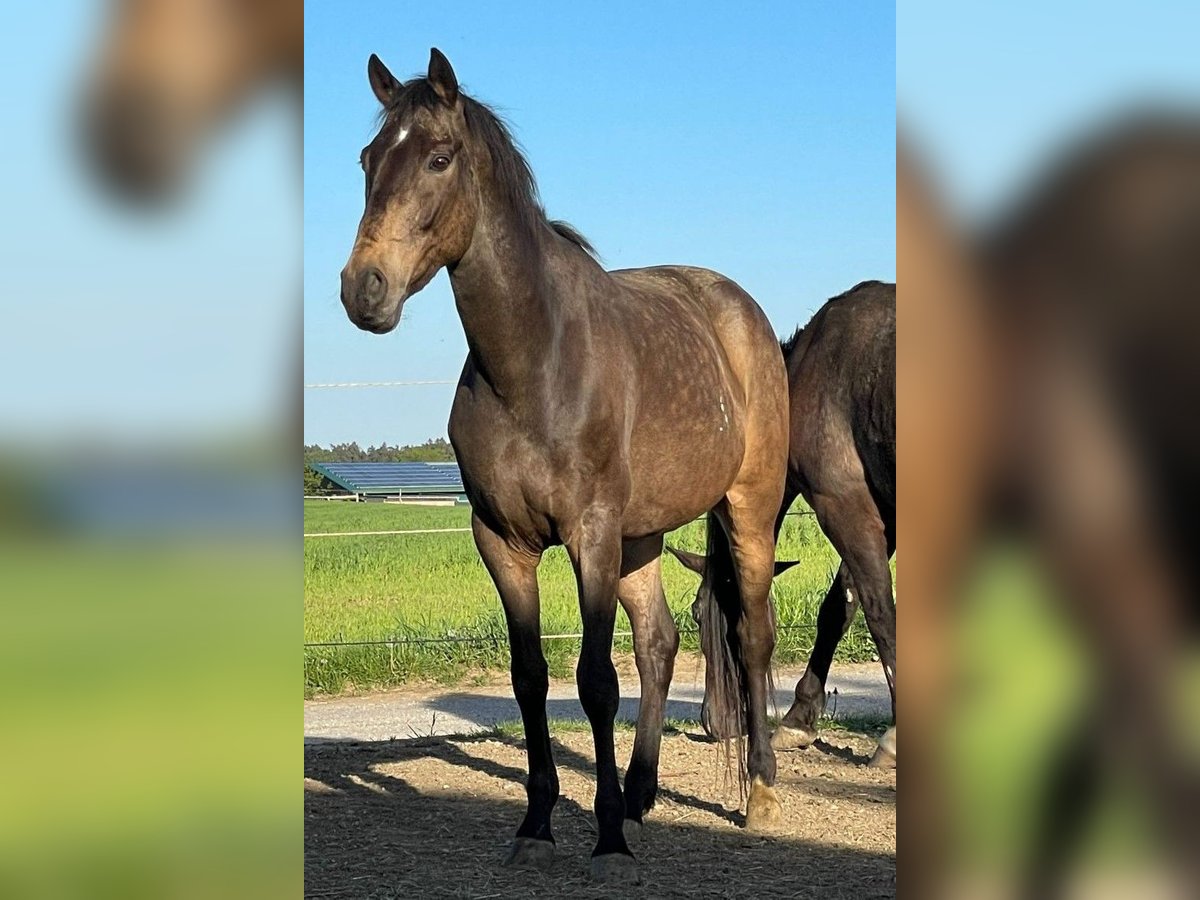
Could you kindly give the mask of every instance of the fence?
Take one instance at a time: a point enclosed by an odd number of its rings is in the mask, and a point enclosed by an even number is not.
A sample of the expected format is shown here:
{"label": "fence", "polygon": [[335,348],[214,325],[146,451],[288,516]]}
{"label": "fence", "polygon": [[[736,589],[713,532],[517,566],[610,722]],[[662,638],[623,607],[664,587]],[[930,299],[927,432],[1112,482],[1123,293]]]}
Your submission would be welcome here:
{"label": "fence", "polygon": [[[309,642],[304,643],[305,648],[367,646],[392,646],[454,644],[459,643],[476,644],[505,643],[508,636],[465,636],[459,637],[377,639],[376,640]],[[809,630],[817,628],[816,622],[805,622],[778,625],[776,631]],[[555,640],[582,639],[583,633],[541,635],[541,641]],[[698,628],[679,629],[679,635],[694,635],[699,633]],[[614,631],[613,638],[632,638],[632,632]]]}
{"label": "fence", "polygon": [[[305,649],[323,647],[378,647],[433,646],[437,644],[460,643],[501,643],[505,638],[479,635],[459,637],[399,637],[368,641],[305,641]],[[374,532],[305,532],[305,538],[349,538],[380,535],[469,534],[471,528],[407,528]],[[583,636],[581,631],[570,634],[541,636],[541,641],[579,641]],[[789,624],[776,626],[776,630],[783,631],[816,628],[817,622],[796,622]],[[788,516],[816,516],[811,510],[794,510],[783,515]],[[613,631],[613,637],[632,637],[635,633],[631,631]],[[698,635],[698,629],[679,629],[679,635]],[[703,516],[693,521],[704,522]]]}
{"label": "fence", "polygon": [[[348,536],[377,536],[400,535],[415,535],[453,533],[469,533],[471,528],[462,528],[424,529],[363,531],[309,532],[304,533],[304,538],[318,538]],[[816,514],[811,511],[806,510],[788,512],[784,516],[812,516]],[[704,521],[703,517],[692,521]]]}
{"label": "fence", "polygon": [[[453,636],[422,638],[402,638],[369,640],[304,642],[304,650],[326,648],[382,646],[392,647],[416,645],[420,646],[454,644],[500,644],[506,642],[506,636],[479,636]],[[457,528],[409,529],[365,531],[305,532],[304,539],[374,536],[414,536],[471,532],[470,528]],[[404,387],[457,384],[457,380],[411,380],[405,381],[305,383],[304,389],[339,389]],[[578,640],[582,638],[582,633],[542,634],[541,641]],[[779,625],[777,630],[814,630],[818,625],[815,621]],[[785,516],[812,516],[816,514],[810,510],[789,511]],[[632,632],[614,632],[613,638],[632,638]],[[697,634],[698,629],[679,629],[680,635]],[[304,499],[331,499],[325,496],[309,498]],[[341,496],[332,499],[348,499]]]}

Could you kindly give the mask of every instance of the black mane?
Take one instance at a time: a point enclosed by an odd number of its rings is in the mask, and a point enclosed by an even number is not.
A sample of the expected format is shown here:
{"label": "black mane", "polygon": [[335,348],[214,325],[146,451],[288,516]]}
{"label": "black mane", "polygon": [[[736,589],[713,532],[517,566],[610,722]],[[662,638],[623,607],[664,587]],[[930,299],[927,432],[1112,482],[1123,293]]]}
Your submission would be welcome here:
{"label": "black mane", "polygon": [[[816,318],[816,313],[807,325],[798,326],[793,334],[788,338],[780,342],[780,346],[785,358],[789,357],[803,336],[808,324],[812,324],[812,320]],[[873,286],[884,286],[886,283],[873,279],[868,279],[857,284],[850,289],[830,299],[827,303],[832,303],[855,294],[862,289]]]}
{"label": "black mane", "polygon": [[[541,226],[548,226],[557,234],[593,256],[597,255],[592,245],[572,226],[560,220],[549,220],[541,201],[533,172],[504,120],[488,106],[460,92],[468,131],[486,145],[491,157],[494,177],[508,203],[517,211],[523,223],[532,230]],[[420,77],[407,82],[396,94],[393,103],[383,111],[383,118],[407,119],[418,109],[434,111],[443,103],[426,77]]]}
{"label": "black mane", "polygon": [[803,334],[806,326],[802,325],[797,327],[794,333],[788,338],[780,342],[781,349],[786,359],[795,348]]}

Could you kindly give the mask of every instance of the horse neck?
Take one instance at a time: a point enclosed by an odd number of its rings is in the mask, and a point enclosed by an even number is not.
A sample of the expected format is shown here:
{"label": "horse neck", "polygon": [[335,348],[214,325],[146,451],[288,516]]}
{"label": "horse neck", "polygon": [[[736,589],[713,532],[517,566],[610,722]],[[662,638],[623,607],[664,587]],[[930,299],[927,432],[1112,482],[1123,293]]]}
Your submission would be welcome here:
{"label": "horse neck", "polygon": [[449,273],[456,304],[476,370],[507,403],[540,402],[538,389],[547,370],[546,361],[556,352],[569,295],[553,289],[560,265],[558,240],[547,227],[535,227],[532,234],[526,234],[515,213],[491,210],[481,213],[469,251]]}

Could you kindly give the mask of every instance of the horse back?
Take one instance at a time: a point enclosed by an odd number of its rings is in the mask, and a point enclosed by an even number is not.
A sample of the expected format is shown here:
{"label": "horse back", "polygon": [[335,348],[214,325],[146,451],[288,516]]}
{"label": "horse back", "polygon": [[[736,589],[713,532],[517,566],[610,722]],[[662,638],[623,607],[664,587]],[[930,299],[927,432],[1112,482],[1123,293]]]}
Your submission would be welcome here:
{"label": "horse back", "polygon": [[790,473],[806,490],[838,481],[857,460],[872,492],[885,514],[895,510],[896,383],[895,364],[895,284],[865,282],[826,303],[803,330],[784,346],[788,369],[791,410]]}

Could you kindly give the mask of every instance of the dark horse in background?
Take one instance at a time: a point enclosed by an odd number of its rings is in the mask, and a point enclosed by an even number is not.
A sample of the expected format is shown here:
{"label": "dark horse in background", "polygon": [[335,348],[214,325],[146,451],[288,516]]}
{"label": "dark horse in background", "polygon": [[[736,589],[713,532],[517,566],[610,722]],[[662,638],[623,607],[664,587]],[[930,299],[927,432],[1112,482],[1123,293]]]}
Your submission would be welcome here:
{"label": "dark horse in background", "polygon": [[[513,686],[525,727],[529,770],[527,808],[507,861],[546,868],[554,856],[551,814],[560,792],[546,719],[547,667],[541,648],[537,567],[546,547],[565,544],[576,577],[584,630],[576,685],[596,743],[598,833],[591,873],[604,880],[637,880],[637,869],[625,839],[654,803],[665,701],[679,639],[660,583],[663,534],[710,510],[727,542],[737,626],[724,633],[749,721],[747,826],[770,827],[781,819],[766,712],[768,668],[774,644],[769,598],[774,561],[773,523],[784,489],[787,450],[786,373],[770,324],[754,301],[731,280],[708,270],[676,266],[605,272],[573,229],[545,218],[530,170],[503,124],[488,108],[464,94],[446,57],[434,49],[426,76],[402,84],[372,55],[368,79],[384,110],[383,126],[362,153],[367,203],[342,281],[341,299],[352,322],[380,335],[397,326],[403,303],[446,267],[469,348],[448,427],[472,506],[474,540],[500,594],[509,628]],[[630,616],[642,694],[634,748],[622,791],[615,759],[613,725],[620,695],[611,647],[618,600]]]}
{"label": "dark horse in background", "polygon": [[[828,301],[803,328],[782,344],[788,371],[790,395],[790,441],[787,485],[774,530],[777,538],[787,512],[798,495],[803,495],[843,561],[819,610],[816,642],[805,673],[796,686],[795,699],[771,741],[776,750],[806,747],[816,739],[816,724],[825,707],[825,685],[834,652],[861,604],[887,679],[895,718],[895,609],[889,561],[896,546],[896,285],[869,280]],[[708,629],[713,604],[707,599],[724,574],[714,568],[711,537],[707,557],[671,549],[684,565],[703,576],[694,611],[703,631]],[[712,680],[707,678],[703,721],[710,734],[723,738],[740,733],[744,719],[726,705],[715,704]],[[895,766],[896,734],[894,723],[880,741],[872,765]],[[777,563],[780,572],[789,564]]]}

